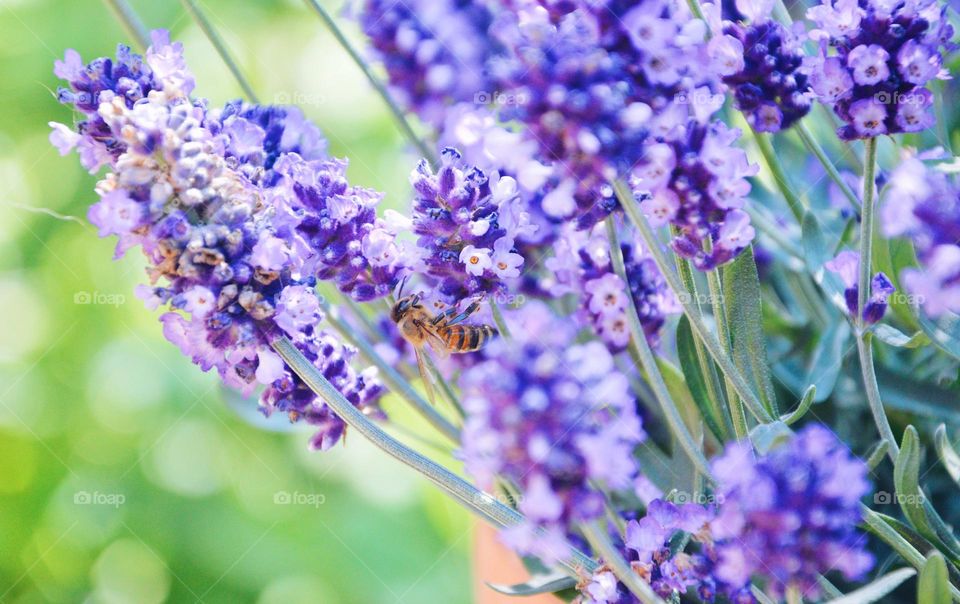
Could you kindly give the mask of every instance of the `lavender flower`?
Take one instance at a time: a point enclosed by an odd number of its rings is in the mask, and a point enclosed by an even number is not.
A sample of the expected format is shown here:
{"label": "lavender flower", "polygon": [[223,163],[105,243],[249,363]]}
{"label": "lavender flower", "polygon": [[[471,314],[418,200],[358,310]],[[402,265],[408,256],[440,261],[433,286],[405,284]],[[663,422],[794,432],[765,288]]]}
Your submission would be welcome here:
{"label": "lavender flower", "polygon": [[439,126],[444,120],[443,109],[449,104],[477,99],[482,102],[494,93],[486,77],[484,63],[494,50],[486,33],[492,17],[483,3],[472,0],[408,0],[404,2],[365,0],[358,18],[364,33],[368,36],[376,58],[383,63],[389,78],[390,91],[400,104],[434,126]]}
{"label": "lavender flower", "polygon": [[415,196],[413,212],[413,230],[419,238],[417,242],[427,281],[446,304],[471,296],[505,291],[506,283],[519,277],[525,260],[515,249],[516,236],[524,231],[526,220],[521,212],[510,210],[517,200],[516,182],[510,177],[499,178],[494,184],[480,169],[463,165],[459,151],[446,147],[442,152],[443,165],[435,173],[423,159],[411,176]]}
{"label": "lavender flower", "polygon": [[[812,66],[811,84],[821,101],[833,105],[835,113],[847,124],[838,130],[838,135],[845,140],[874,137],[883,134],[921,131],[935,123],[931,112],[932,94],[924,87],[933,78],[945,79],[950,76],[942,67],[941,47],[951,48],[952,27],[945,15],[946,6],[940,7],[935,0],[913,0],[894,4],[877,0],[824,0],[821,5],[808,10],[808,15],[819,27],[810,36],[821,41],[821,54]],[[827,53],[833,47],[835,54]]]}
{"label": "lavender flower", "polygon": [[712,470],[718,481],[717,499],[720,503],[716,517],[709,524],[709,533],[713,543],[710,557],[716,562],[710,573],[721,584],[734,588],[747,585],[752,577],[763,577],[767,593],[781,598],[788,586],[797,586],[804,598],[816,598],[820,593],[817,575],[838,569],[848,581],[862,577],[872,566],[873,558],[865,549],[866,540],[855,528],[861,519],[858,502],[870,489],[866,465],[851,454],[832,432],[820,425],[810,425],[801,430],[790,441],[761,458],[755,458],[747,443],[730,443],[722,456],[713,461]]}
{"label": "lavender flower", "polygon": [[907,291],[915,297],[929,315],[937,317],[947,312],[960,313],[960,188],[955,179],[938,170],[926,166],[921,160],[926,156],[906,157],[891,174],[889,184],[883,193],[883,203],[880,209],[881,231],[888,237],[907,236],[914,242],[921,268],[905,268],[900,276]]}
{"label": "lavender flower", "polygon": [[623,2],[597,3],[546,3],[557,10],[548,10],[534,2],[500,14],[491,29],[507,52],[490,60],[490,72],[502,92],[513,101],[499,105],[501,119],[521,121],[530,139],[537,142],[545,159],[556,163],[561,171],[560,180],[542,202],[544,213],[556,219],[575,219],[582,228],[593,226],[616,208],[616,198],[604,186],[611,176],[628,171],[643,155],[643,144],[651,134],[668,135],[692,116],[703,122],[722,104],[722,95],[710,93],[719,86],[699,67],[705,60],[705,26],[692,18],[683,4],[655,1],[638,4]]}
{"label": "lavender flower", "polygon": [[739,130],[729,128],[721,122],[715,122],[706,127],[690,121],[685,137],[648,146],[644,162],[633,172],[631,183],[634,193],[652,226],[672,224],[681,232],[672,242],[674,251],[694,264],[699,270],[710,270],[732,259],[750,244],[755,234],[748,215],[741,209],[751,188],[746,177],[756,174],[758,167],[748,162],[745,152],[733,145],[739,135]]}
{"label": "lavender flower", "polygon": [[[371,209],[377,195],[349,187],[343,176],[344,162],[325,159],[323,137],[297,110],[229,104],[223,111],[207,111],[205,102],[187,97],[194,83],[182,59],[180,44],[170,44],[166,32],[156,31],[145,62],[121,46],[116,63],[103,57],[84,67],[73,50],[57,65],[56,74],[70,78],[70,90],[62,90],[59,97],[84,115],[76,130],[54,123],[50,140],[64,152],[76,146],[86,167],[94,171],[105,162],[112,170],[96,185],[100,199],[87,213],[101,236],[118,236],[117,257],[139,244],[148,260],[150,285],[140,285],[136,292],[152,309],[167,304],[171,310],[161,316],[164,335],[205,371],[215,368],[225,383],[248,394],[262,384],[261,409],[267,414],[279,410],[319,428],[311,444],[324,450],[337,442],[345,426],[285,365],[269,344],[278,336],[287,336],[352,403],[374,414],[381,389],[374,369],[357,373],[349,363],[355,352],[319,328],[323,315],[313,289],[317,278],[327,278],[332,260],[357,264],[363,237],[379,225]],[[356,295],[367,283],[345,269],[338,285]],[[389,272],[378,277],[389,282],[394,276]]]}
{"label": "lavender flower", "polygon": [[[631,490],[638,477],[638,469],[632,451],[645,437],[626,378],[614,368],[612,356],[600,342],[573,346],[574,329],[571,322],[555,317],[543,303],[530,302],[514,315],[514,341],[494,340],[486,350],[486,359],[463,372],[460,380],[464,406],[469,413],[463,429],[462,455],[468,471],[482,487],[491,487],[496,475],[516,484],[524,494],[520,507],[530,522],[503,532],[505,541],[518,551],[552,562],[565,550],[557,546],[573,522],[595,518],[603,511],[603,496],[590,486],[593,481],[613,491]],[[537,536],[533,529],[538,525],[546,528],[546,536]]]}
{"label": "lavender flower", "polygon": [[801,46],[803,40],[790,30],[770,18],[770,4],[747,2],[738,2],[739,12],[749,14],[750,24],[727,20],[722,27],[723,34],[711,39],[708,46],[715,69],[722,74],[722,81],[733,89],[734,106],[743,112],[754,129],[764,132],[776,132],[787,128],[808,113],[811,106],[811,94],[807,75],[801,68],[804,57]]}
{"label": "lavender flower", "polygon": [[[841,252],[833,259],[825,264],[825,268],[838,275],[845,286],[844,297],[848,310],[853,317],[858,316],[859,272],[860,257],[858,252],[846,250]],[[884,273],[878,271],[871,280],[870,294],[862,313],[862,319],[868,326],[877,322],[884,316],[887,306],[887,299],[896,289]]]}

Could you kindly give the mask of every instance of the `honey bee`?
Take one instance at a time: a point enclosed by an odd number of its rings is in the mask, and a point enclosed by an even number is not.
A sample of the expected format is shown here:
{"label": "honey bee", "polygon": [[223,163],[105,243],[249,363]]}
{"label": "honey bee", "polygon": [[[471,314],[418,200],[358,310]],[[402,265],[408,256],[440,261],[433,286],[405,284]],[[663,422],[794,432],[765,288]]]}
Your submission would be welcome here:
{"label": "honey bee", "polygon": [[487,325],[462,324],[465,320],[479,309],[479,300],[474,300],[458,315],[455,304],[434,315],[423,306],[419,293],[400,298],[392,308],[390,317],[397,325],[403,337],[414,346],[419,371],[431,403],[435,403],[432,383],[423,359],[423,349],[427,342],[438,355],[445,358],[451,353],[464,353],[476,351],[481,348],[498,333],[495,328]]}

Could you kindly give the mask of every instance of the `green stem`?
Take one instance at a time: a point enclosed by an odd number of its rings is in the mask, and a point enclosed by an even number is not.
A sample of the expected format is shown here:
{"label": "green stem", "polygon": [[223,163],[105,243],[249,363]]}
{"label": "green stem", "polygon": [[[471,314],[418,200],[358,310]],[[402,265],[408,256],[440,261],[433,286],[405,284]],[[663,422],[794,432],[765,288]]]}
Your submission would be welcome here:
{"label": "green stem", "polygon": [[433,377],[436,383],[443,392],[445,397],[461,419],[466,419],[466,413],[453,389],[438,369],[431,356],[424,351],[422,351],[423,360],[424,364]]}
{"label": "green stem", "polygon": [[259,103],[256,94],[230,53],[224,41],[194,0],[180,0],[184,6],[203,31],[233,75],[248,99],[254,103]]}
{"label": "green stem", "polygon": [[621,582],[644,604],[666,604],[653,590],[651,586],[641,579],[612,543],[601,520],[593,523],[581,523],[580,528],[584,536],[593,549]]}
{"label": "green stem", "polygon": [[385,102],[402,133],[419,152],[426,159],[436,168],[439,164],[438,160],[434,153],[420,137],[416,134],[404,113],[391,97],[388,90],[370,68],[361,55],[348,40],[326,9],[316,0],[305,0],[308,6],[314,9],[338,42],[364,74],[370,84]]}
{"label": "green stem", "polygon": [[501,336],[508,342],[512,340],[512,337],[509,329],[505,321],[500,308],[496,301],[491,299],[489,303],[494,322]]}
{"label": "green stem", "polygon": [[[501,503],[494,497],[478,489],[447,469],[409,449],[386,433],[349,402],[288,339],[281,337],[271,343],[274,349],[294,372],[346,423],[386,453],[419,472],[466,508],[479,515],[496,527],[507,528],[526,522],[522,514]],[[598,564],[576,549],[571,547],[561,563],[571,576],[579,578],[584,571],[592,573]]]}
{"label": "green stem", "polygon": [[612,216],[607,218],[606,224],[610,247],[611,261],[615,272],[623,281],[628,302],[627,316],[631,337],[630,344],[639,358],[665,418],[672,432],[698,472],[709,477],[709,465],[689,431],[673,401],[642,328],[627,278],[623,257],[614,222]]}
{"label": "green stem", "polygon": [[109,7],[124,28],[127,34],[141,51],[145,51],[150,43],[149,32],[129,4],[124,0],[105,0],[105,4]]}
{"label": "green stem", "polygon": [[793,190],[783,167],[775,152],[768,136],[751,128],[756,143],[769,169],[791,212],[796,219],[798,224],[802,224],[804,209],[804,204]]}
{"label": "green stem", "polygon": [[829,158],[824,150],[804,122],[801,121],[795,125],[795,129],[805,146],[818,160],[822,165],[827,174],[839,188],[857,214],[861,212],[860,202],[855,193],[843,178],[833,162]]}
{"label": "green stem", "polygon": [[872,248],[875,212],[875,178],[877,147],[877,138],[868,138],[866,142],[866,153],[863,189],[863,203],[859,247],[860,260],[859,269],[857,317],[855,317],[857,345],[865,391],[872,415],[881,437],[888,445],[888,455],[894,462],[899,452],[899,448],[883,407],[874,367],[871,339],[872,334],[867,331],[868,326],[865,322],[863,316],[870,293]]}
{"label": "green stem", "polygon": [[365,359],[377,367],[384,382],[390,390],[400,395],[422,416],[435,428],[453,442],[458,444],[460,435],[459,430],[437,411],[435,407],[427,402],[397,370],[389,364],[377,353],[372,345],[355,330],[346,325],[329,308],[325,307],[326,320],[352,345],[356,348]]}
{"label": "green stem", "polygon": [[652,229],[640,211],[639,207],[626,186],[621,180],[615,180],[613,185],[620,203],[628,217],[640,233],[650,254],[667,283],[679,299],[688,318],[693,332],[704,344],[708,352],[724,374],[731,381],[734,388],[752,414],[762,423],[769,423],[775,419],[763,405],[733,361],[725,352],[716,337],[706,326],[699,312],[689,299],[682,295],[684,290],[678,276],[668,262]]}

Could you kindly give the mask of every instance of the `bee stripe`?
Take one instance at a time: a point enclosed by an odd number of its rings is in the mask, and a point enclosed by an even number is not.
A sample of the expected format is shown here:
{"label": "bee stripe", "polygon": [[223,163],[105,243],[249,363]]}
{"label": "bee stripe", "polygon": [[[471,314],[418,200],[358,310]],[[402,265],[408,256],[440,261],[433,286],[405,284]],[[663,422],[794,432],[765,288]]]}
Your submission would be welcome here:
{"label": "bee stripe", "polygon": [[478,349],[483,341],[483,332],[482,328],[475,328],[469,330],[469,340],[466,349],[472,351]]}
{"label": "bee stripe", "polygon": [[462,350],[465,337],[465,331],[464,326],[457,325],[451,327],[451,331],[449,333],[449,338],[448,343],[452,349],[458,351]]}

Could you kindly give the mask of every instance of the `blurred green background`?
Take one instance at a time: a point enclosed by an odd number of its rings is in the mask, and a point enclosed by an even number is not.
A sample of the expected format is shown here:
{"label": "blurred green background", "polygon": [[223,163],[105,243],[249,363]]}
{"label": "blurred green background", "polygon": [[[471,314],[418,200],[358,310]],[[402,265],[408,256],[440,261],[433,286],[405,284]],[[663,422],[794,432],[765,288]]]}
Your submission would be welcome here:
{"label": "blurred green background", "polygon": [[[255,402],[234,400],[220,389],[216,376],[202,373],[162,338],[157,319],[131,293],[144,276],[138,251],[111,263],[113,241],[100,239],[84,219],[96,178],[82,171],[75,154],[62,159],[47,142],[49,120],[71,123],[70,111],[56,102],[52,64],[71,46],[87,60],[112,53],[117,42],[130,42],[108,8],[96,0],[0,0],[0,602],[304,602],[358,603],[470,602],[468,555],[471,520],[416,476],[355,437],[327,454],[306,451],[307,432],[292,429],[281,416],[267,421],[255,412]],[[226,40],[264,102],[296,103],[326,131],[333,155],[351,157],[350,180],[386,192],[388,205],[406,205],[407,177],[413,162],[382,105],[315,15],[301,2],[208,0],[200,3]],[[148,27],[164,27],[185,44],[187,59],[198,80],[196,93],[217,104],[242,95],[230,73],[179,2],[142,0],[131,2]],[[389,399],[385,404],[401,422],[416,425]]]}

